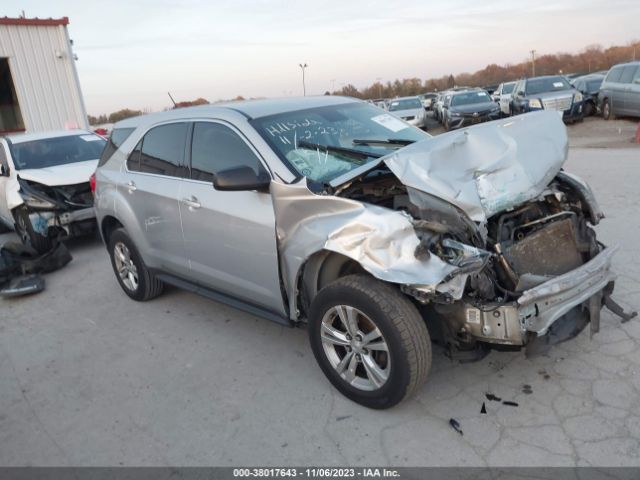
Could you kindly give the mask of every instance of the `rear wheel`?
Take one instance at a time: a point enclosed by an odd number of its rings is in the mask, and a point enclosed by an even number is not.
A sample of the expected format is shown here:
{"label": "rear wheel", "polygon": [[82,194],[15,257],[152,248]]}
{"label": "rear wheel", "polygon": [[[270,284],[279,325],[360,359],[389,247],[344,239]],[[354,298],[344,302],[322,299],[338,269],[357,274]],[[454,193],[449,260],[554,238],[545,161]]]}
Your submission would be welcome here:
{"label": "rear wheel", "polygon": [[126,233],[124,229],[121,228],[114,231],[111,235],[109,241],[109,252],[114,272],[119,283],[124,292],[131,298],[138,301],[145,301],[156,297],[162,293],[163,287],[163,283],[154,276],[145,265],[137,249],[132,241]]}
{"label": "rear wheel", "polygon": [[603,102],[602,111],[602,115],[605,120],[610,120],[612,116],[611,113],[611,107],[609,99],[605,99]]}
{"label": "rear wheel", "polygon": [[431,364],[431,349],[430,338],[425,323],[414,305],[395,287],[377,280],[367,275],[360,274],[343,277],[333,282],[321,290],[312,302],[309,318],[309,338],[314,355],[319,365],[331,383],[344,395],[354,401],[370,408],[382,409],[392,407],[412,394],[426,380]]}
{"label": "rear wheel", "polygon": [[49,235],[45,236],[35,231],[26,208],[22,207],[18,207],[14,212],[15,226],[17,235],[19,236],[23,244],[31,247],[39,253],[50,251],[53,245],[53,240]]}

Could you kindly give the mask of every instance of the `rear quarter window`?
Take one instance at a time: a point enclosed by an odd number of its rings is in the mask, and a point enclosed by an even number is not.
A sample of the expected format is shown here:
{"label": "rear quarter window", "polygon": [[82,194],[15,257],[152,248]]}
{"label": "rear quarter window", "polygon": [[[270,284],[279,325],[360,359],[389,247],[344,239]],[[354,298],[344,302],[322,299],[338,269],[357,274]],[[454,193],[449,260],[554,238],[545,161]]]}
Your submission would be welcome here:
{"label": "rear quarter window", "polygon": [[618,82],[620,79],[621,75],[623,71],[623,67],[613,67],[607,75],[606,80],[606,82]]}
{"label": "rear quarter window", "polygon": [[109,139],[104,148],[99,160],[98,167],[100,167],[104,165],[131,134],[136,128],[120,128],[118,129],[114,129]]}

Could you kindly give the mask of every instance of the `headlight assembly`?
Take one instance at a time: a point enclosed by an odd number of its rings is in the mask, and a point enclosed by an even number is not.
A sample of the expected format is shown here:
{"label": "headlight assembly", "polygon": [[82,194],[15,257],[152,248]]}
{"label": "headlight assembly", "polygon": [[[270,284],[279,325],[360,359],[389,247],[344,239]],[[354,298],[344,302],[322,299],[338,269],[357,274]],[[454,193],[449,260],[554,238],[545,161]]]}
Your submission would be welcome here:
{"label": "headlight assembly", "polygon": [[532,99],[530,100],[529,101],[529,106],[530,108],[534,108],[541,109],[542,107],[541,101],[538,99]]}
{"label": "headlight assembly", "polygon": [[583,100],[583,96],[581,92],[577,92],[574,97],[574,102],[581,102]]}
{"label": "headlight assembly", "polygon": [[25,204],[30,207],[36,209],[55,209],[56,205],[53,203],[37,196],[24,192],[19,192]]}

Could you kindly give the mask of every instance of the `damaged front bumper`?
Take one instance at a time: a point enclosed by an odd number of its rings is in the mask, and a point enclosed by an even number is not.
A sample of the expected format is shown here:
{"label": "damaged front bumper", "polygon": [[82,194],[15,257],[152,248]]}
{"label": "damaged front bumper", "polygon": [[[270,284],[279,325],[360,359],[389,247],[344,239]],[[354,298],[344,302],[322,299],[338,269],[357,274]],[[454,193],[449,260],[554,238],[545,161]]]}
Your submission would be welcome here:
{"label": "damaged front bumper", "polygon": [[93,207],[62,212],[50,211],[36,211],[29,213],[29,219],[34,231],[43,236],[48,236],[50,228],[61,229],[65,231],[68,236],[72,236],[83,233],[93,227],[95,219],[95,211]]}
{"label": "damaged front bumper", "polygon": [[[618,247],[610,247],[605,249],[584,265],[523,292],[516,302],[504,305],[484,305],[480,308],[462,302],[459,307],[464,309],[465,324],[459,331],[480,341],[507,345],[522,346],[526,345],[532,334],[538,337],[545,336],[556,322],[576,307],[583,305],[590,313],[590,317],[599,319],[599,312],[603,304],[602,300],[603,292],[608,285],[615,280],[616,276],[611,270],[611,260]],[[598,302],[589,302],[593,298],[597,298]]]}

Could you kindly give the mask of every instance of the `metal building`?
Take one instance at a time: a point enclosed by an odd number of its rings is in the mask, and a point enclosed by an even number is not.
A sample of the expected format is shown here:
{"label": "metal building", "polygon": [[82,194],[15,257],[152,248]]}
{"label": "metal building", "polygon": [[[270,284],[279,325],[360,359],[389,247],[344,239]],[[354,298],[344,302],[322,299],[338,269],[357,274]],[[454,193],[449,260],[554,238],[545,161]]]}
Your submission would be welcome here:
{"label": "metal building", "polygon": [[20,131],[35,132],[53,130],[79,128],[88,128],[88,121],[75,64],[75,60],[67,30],[69,19],[65,17],[58,19],[33,19],[0,17],[0,133]]}

